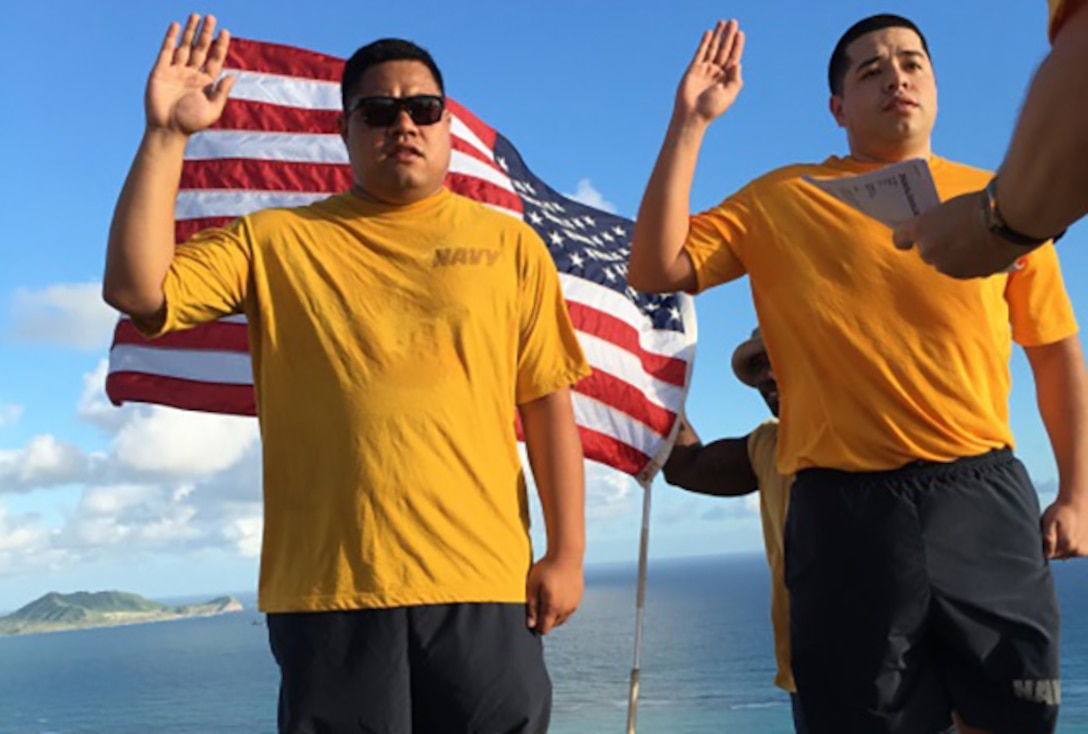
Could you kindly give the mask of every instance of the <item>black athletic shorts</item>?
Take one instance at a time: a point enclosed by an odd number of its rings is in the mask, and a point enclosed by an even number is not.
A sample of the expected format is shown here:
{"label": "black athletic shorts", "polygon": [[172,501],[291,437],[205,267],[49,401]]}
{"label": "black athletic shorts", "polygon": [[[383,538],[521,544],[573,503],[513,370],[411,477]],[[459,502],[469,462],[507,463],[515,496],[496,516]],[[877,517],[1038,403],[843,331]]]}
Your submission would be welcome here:
{"label": "black athletic shorts", "polygon": [[1038,498],[1023,466],[1006,450],[944,464],[919,462],[891,472],[853,473],[819,469],[800,471],[793,486],[786,527],[786,582],[790,592],[792,664],[807,725],[813,734],[918,734],[943,730],[954,709],[966,724],[999,734],[1042,734],[1054,731],[1060,695],[1058,642],[1059,614],[1051,573],[1043,554]]}
{"label": "black athletic shorts", "polygon": [[551,683],[545,668],[541,637],[526,627],[525,605],[491,603],[438,605],[334,612],[268,614],[267,620],[271,649],[281,671],[278,724],[280,734],[539,734],[547,731],[551,706]]}

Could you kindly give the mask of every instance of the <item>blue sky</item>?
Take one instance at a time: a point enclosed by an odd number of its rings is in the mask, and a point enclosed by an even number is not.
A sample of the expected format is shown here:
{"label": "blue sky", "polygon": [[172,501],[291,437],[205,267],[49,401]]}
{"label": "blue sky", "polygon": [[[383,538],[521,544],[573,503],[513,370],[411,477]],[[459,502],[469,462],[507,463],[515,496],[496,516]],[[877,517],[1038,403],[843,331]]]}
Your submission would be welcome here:
{"label": "blue sky", "polygon": [[[844,137],[827,111],[826,60],[839,34],[854,21],[876,12],[898,12],[914,19],[927,34],[938,76],[941,107],[934,144],[937,153],[982,167],[998,164],[1032,70],[1045,53],[1045,3],[945,2],[735,2],[513,2],[319,3],[224,1],[202,8],[174,2],[29,3],[8,7],[0,33],[0,62],[4,92],[2,127],[4,254],[0,275],[0,609],[11,609],[49,590],[122,588],[157,597],[254,588],[260,523],[257,431],[253,420],[207,417],[139,406],[116,409],[104,403],[101,381],[114,316],[97,299],[105,242],[113,205],[141,133],[143,85],[166,25],[191,11],[212,12],[237,36],[297,45],[341,56],[380,36],[405,36],[429,48],[443,69],[449,93],[513,141],[534,171],[557,189],[605,202],[623,215],[633,216],[664,132],[677,82],[702,32],[724,12],[739,18],[748,36],[741,99],[708,135],[694,187],[693,207],[707,208],[754,177],[776,166],[846,153]],[[744,434],[766,417],[759,398],[730,379],[728,355],[755,323],[747,285],[743,280],[697,299],[701,338],[689,414],[703,438]],[[722,501],[686,495],[657,483],[651,549],[656,557],[759,550],[759,522],[750,499]],[[589,467],[589,562],[634,560],[637,550],[640,491],[631,481],[599,467]],[[1019,352],[1014,361],[1013,423],[1021,453],[1044,495],[1053,492],[1055,472],[1025,361]],[[1078,313],[1088,313],[1088,229],[1075,227],[1060,247],[1067,283]]]}

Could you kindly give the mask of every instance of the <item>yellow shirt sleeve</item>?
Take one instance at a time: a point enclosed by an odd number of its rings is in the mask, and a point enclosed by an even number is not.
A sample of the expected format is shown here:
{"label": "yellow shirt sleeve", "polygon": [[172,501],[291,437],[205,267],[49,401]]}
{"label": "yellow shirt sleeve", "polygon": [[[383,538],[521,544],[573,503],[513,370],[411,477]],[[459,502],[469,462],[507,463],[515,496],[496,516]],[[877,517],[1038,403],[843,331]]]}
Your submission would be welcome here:
{"label": "yellow shirt sleeve", "polygon": [[216,228],[202,231],[178,246],[163,285],[166,307],[164,321],[155,324],[134,322],[135,326],[150,339],[174,331],[190,328],[231,314],[240,313],[247,295],[252,255],[250,229],[247,219],[242,218],[222,229]]}
{"label": "yellow shirt sleeve", "polygon": [[745,187],[713,209],[691,217],[688,237],[684,245],[694,265],[697,281],[696,293],[714,286],[737,279],[746,273],[746,267],[740,256],[746,240],[755,228],[754,206],[750,187]]}
{"label": "yellow shirt sleeve", "polygon": [[519,405],[527,403],[573,384],[591,372],[580,346],[567,309],[554,262],[541,239],[526,228],[522,235],[519,250],[519,332],[516,401]]}
{"label": "yellow shirt sleeve", "polygon": [[1055,343],[1076,334],[1078,329],[1073,310],[1064,285],[1056,251],[1052,244],[1047,244],[1034,251],[1023,259],[1023,268],[1009,275],[1004,296],[1008,304],[1013,338],[1020,346],[1031,347]]}

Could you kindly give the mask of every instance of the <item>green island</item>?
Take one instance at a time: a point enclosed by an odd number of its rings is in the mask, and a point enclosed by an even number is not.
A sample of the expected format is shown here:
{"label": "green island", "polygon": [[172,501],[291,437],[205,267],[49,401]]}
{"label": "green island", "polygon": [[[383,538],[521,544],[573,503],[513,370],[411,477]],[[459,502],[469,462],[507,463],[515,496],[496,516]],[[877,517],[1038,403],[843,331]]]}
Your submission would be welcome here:
{"label": "green island", "polygon": [[8,615],[0,617],[0,635],[22,635],[82,629],[179,620],[187,618],[211,616],[240,611],[244,608],[237,599],[229,596],[215,598],[207,602],[172,606],[152,601],[136,594],[116,591],[63,593],[51,592]]}

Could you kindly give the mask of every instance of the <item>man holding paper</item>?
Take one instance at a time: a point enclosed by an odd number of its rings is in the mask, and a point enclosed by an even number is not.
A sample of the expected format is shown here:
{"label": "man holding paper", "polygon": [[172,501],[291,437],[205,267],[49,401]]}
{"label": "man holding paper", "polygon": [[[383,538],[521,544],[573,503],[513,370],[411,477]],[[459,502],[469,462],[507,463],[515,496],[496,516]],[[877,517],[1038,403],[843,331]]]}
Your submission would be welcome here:
{"label": "man holding paper", "polygon": [[999,174],[982,190],[957,196],[896,231],[896,245],[906,249],[916,247],[922,258],[946,274],[962,278],[986,276],[1007,268],[1011,263],[1066,229],[1088,212],[1088,0],[1049,0],[1051,51],[1035,75]]}
{"label": "man holding paper", "polygon": [[[1043,247],[1027,256],[1019,270],[982,281],[951,280],[892,247],[889,228],[805,180],[850,177],[918,157],[926,161],[942,198],[982,188],[989,174],[933,155],[929,146],[938,96],[927,44],[913,22],[883,14],[858,22],[844,34],[832,55],[829,71],[831,113],[846,132],[850,155],[779,169],[755,180],[710,211],[689,217],[689,193],[699,149],[710,123],[731,107],[740,90],[744,36],[732,20],[706,33],[678,89],[671,124],[638,214],[628,279],[638,290],[699,292],[748,273],[762,332],[781,389],[779,472],[796,475],[786,529],[786,580],[790,591],[792,665],[805,718],[812,732],[929,732],[942,730],[955,709],[964,732],[1016,733],[1053,731],[1060,696],[1057,605],[1047,560],[1088,552],[1088,389],[1075,322],[1052,247]],[[1008,420],[1011,340],[1025,347],[1038,385],[1039,407],[1052,441],[1062,486],[1040,529],[1038,499],[1024,468],[1011,454],[1013,442]],[[893,172],[883,187],[900,184]]]}

